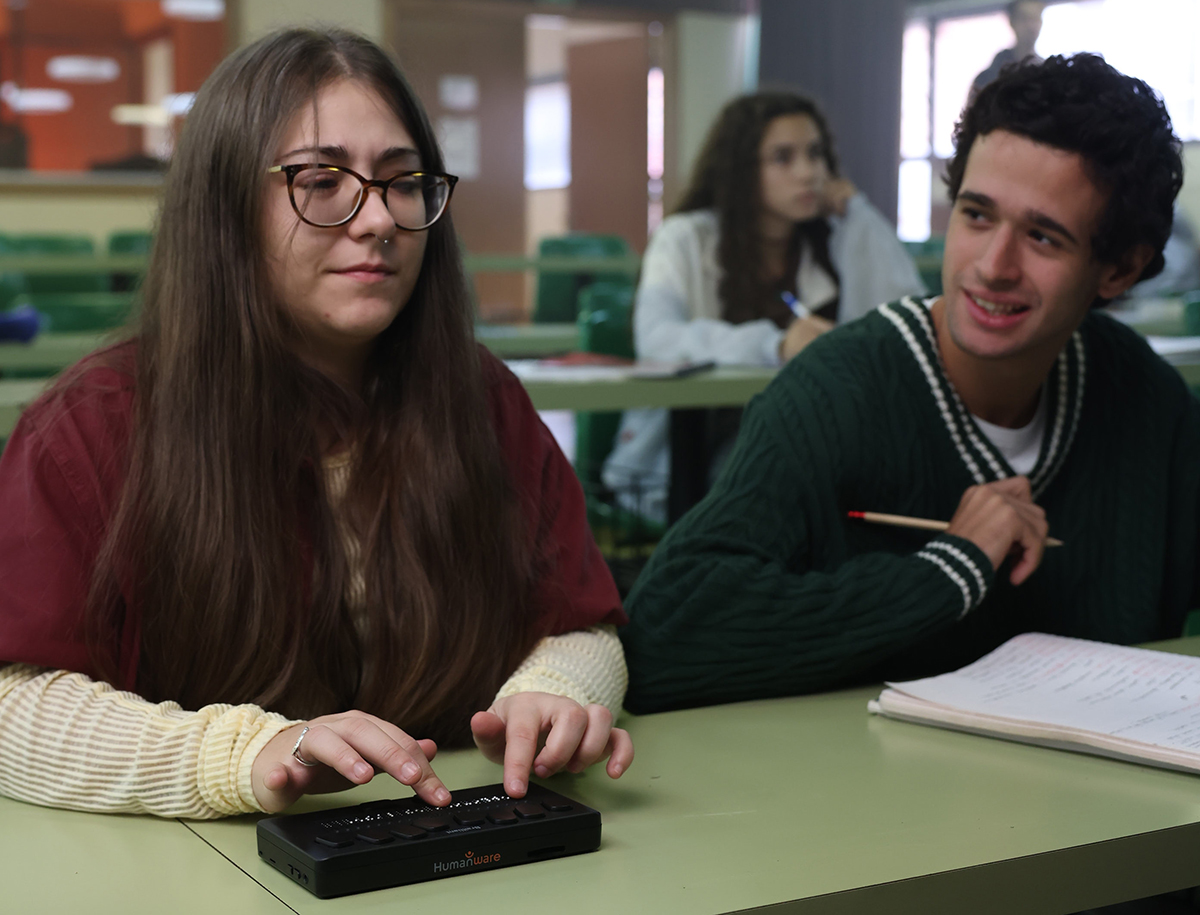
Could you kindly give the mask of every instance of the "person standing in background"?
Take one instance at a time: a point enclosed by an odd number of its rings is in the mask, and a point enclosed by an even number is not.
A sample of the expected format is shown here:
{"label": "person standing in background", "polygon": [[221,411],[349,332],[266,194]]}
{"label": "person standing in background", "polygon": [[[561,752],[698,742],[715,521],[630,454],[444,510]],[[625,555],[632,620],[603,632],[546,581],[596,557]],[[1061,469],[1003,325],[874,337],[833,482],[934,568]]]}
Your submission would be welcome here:
{"label": "person standing in background", "polygon": [[1016,42],[1012,47],[1004,49],[997,53],[989,67],[980,73],[972,83],[971,97],[996,78],[1004,66],[1021,62],[1031,57],[1036,63],[1042,61],[1034,49],[1041,30],[1043,13],[1045,4],[1036,0],[1016,0],[1007,4],[1006,11]]}
{"label": "person standing in background", "polygon": [[[862,316],[878,304],[901,295],[925,291],[915,267],[888,220],[840,173],[825,116],[810,99],[788,91],[764,91],[736,98],[725,106],[708,134],[682,201],[651,239],[643,263],[634,312],[634,342],[638,359],[771,366],[782,364],[836,324]],[[665,520],[669,455],[667,410],[626,411],[615,447],[604,467],[603,482],[618,493],[637,492],[640,497],[627,506],[655,520]],[[715,472],[736,435],[740,411],[714,411],[709,437]]]}

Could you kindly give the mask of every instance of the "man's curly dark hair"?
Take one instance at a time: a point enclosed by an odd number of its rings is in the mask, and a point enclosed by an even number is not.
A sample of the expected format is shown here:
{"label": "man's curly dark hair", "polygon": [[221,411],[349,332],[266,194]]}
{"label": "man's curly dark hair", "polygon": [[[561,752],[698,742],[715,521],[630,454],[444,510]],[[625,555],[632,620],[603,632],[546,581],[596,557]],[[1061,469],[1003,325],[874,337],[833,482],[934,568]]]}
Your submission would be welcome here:
{"label": "man's curly dark hair", "polygon": [[1160,97],[1145,82],[1120,73],[1099,56],[1085,53],[1010,66],[977,94],[964,111],[954,131],[955,156],[949,163],[946,180],[951,199],[957,199],[970,151],[976,138],[1001,129],[1039,143],[1081,155],[1091,181],[1111,195],[1091,243],[1093,257],[1103,263],[1116,264],[1137,244],[1151,245],[1155,253],[1138,279],[1149,279],[1164,269],[1163,249],[1173,226],[1173,202],[1182,184],[1181,145]]}

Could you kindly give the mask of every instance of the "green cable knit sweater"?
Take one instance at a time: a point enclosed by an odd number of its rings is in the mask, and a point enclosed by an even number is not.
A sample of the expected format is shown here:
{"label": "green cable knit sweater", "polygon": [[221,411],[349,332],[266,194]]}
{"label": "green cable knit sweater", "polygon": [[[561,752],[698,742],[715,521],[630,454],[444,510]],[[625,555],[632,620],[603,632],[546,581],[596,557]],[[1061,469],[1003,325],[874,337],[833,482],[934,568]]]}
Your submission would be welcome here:
{"label": "green cable knit sweater", "polygon": [[1197,526],[1200,519],[1200,408],[1181,380],[1137,335],[1105,315],[1090,313],[1051,370],[1046,434],[1031,480],[1035,500],[1046,510],[1051,534],[1066,544],[1046,551],[1040,568],[1019,588],[1009,584],[1006,565],[995,575],[986,555],[966,539],[848,520],[850,509],[950,519],[966,487],[1014,475],[1002,456],[976,426],[943,372],[927,308],[906,298],[819,338],[748,406],[733,454],[710,495],[673,528],[656,551],[626,603],[631,623],[622,631],[631,681],[625,707],[640,712],[823,690],[856,683],[927,675],[960,667],[1022,631],[1042,631],[1124,644],[1178,635],[1187,612],[1197,605]]}

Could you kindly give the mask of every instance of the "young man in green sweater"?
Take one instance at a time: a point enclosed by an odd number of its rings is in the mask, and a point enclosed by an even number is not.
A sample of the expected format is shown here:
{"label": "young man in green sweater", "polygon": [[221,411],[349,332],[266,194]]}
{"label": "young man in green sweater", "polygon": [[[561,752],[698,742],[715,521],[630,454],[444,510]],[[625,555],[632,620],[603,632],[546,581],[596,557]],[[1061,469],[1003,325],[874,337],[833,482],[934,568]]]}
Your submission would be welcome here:
{"label": "young man in green sweater", "polygon": [[[1197,530],[1200,513],[1200,409],[1179,376],[1134,333],[1094,308],[1160,270],[1182,172],[1178,142],[1161,102],[1144,83],[1119,74],[1096,56],[1080,55],[1011,70],[979,93],[959,123],[948,181],[954,206],[946,238],[942,298],[894,302],[813,342],[746,410],[735,452],[710,495],[668,533],[630,596],[623,639],[632,680],[625,705],[636,712],[822,690],[854,683],[927,675],[967,664],[1019,632],[1034,630],[1125,643],[1179,635],[1186,612],[1197,606]],[[853,510],[950,520],[945,534],[868,524],[847,517]],[[1065,543],[1046,550],[1047,533]]]}

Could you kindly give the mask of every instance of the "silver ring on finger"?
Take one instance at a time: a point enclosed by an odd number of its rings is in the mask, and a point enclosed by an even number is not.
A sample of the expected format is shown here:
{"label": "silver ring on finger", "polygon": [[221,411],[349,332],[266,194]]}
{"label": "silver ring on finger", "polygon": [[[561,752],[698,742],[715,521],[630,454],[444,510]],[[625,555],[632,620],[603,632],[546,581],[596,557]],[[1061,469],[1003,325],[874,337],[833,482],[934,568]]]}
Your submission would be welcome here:
{"label": "silver ring on finger", "polygon": [[305,726],[298,737],[291,751],[292,757],[303,766],[308,767],[315,767],[321,764],[316,761],[305,759],[300,752],[302,743],[306,735],[310,729],[309,726]]}

